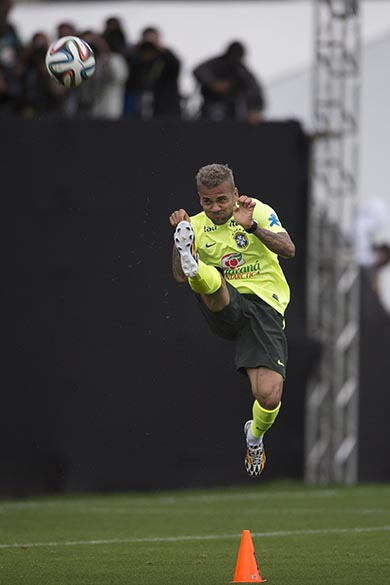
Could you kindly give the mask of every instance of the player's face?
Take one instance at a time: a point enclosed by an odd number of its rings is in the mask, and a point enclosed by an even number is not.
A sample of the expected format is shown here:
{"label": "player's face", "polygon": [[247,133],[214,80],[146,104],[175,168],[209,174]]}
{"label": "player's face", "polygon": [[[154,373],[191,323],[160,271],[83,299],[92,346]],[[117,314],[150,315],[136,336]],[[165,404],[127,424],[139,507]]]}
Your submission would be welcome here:
{"label": "player's face", "polygon": [[233,215],[233,209],[238,196],[238,192],[237,189],[232,187],[230,183],[224,182],[219,185],[210,189],[201,185],[198,192],[200,200],[200,204],[208,218],[216,225],[222,225],[228,221]]}

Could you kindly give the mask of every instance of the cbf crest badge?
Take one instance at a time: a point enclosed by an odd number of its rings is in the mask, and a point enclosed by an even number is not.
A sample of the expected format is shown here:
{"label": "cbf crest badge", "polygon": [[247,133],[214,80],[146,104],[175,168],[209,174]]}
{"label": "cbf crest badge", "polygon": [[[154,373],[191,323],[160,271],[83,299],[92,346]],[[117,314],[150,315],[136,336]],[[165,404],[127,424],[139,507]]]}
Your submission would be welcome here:
{"label": "cbf crest badge", "polygon": [[239,249],[245,249],[249,246],[249,241],[246,233],[242,231],[238,230],[239,231],[234,232],[233,237]]}

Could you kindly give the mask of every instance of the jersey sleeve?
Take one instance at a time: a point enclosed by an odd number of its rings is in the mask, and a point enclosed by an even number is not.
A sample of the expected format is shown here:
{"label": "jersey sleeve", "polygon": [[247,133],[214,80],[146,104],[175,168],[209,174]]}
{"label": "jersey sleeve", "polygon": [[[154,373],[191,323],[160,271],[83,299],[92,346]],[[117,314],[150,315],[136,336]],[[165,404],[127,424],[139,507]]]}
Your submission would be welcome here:
{"label": "jersey sleeve", "polygon": [[256,204],[253,215],[254,219],[259,222],[259,226],[270,231],[275,233],[282,232],[286,232],[285,228],[283,227],[279,218],[277,214],[273,208],[267,204],[258,201]]}

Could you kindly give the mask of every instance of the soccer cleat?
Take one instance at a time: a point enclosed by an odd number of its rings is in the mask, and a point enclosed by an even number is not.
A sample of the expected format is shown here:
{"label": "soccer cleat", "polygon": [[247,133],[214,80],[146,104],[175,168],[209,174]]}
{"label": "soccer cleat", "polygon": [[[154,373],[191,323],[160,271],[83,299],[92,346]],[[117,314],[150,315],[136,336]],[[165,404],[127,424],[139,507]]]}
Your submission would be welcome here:
{"label": "soccer cleat", "polygon": [[183,272],[188,277],[195,277],[198,273],[198,256],[195,244],[195,235],[191,225],[188,221],[184,220],[177,225],[174,236],[174,240],[175,246],[179,254]]}
{"label": "soccer cleat", "polygon": [[253,421],[248,419],[244,426],[244,433],[246,437],[246,441],[247,449],[245,460],[245,467],[248,474],[252,477],[259,477],[264,469],[266,458],[263,440],[258,444],[256,445],[249,443],[247,437],[248,431]]}

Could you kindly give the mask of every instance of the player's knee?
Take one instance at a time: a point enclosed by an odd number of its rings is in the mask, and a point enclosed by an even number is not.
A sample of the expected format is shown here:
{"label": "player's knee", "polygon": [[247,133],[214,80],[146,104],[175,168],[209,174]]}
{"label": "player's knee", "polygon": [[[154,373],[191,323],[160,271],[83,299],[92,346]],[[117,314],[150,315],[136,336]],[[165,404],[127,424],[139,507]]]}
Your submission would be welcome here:
{"label": "player's knee", "polygon": [[277,395],[280,396],[278,399],[276,396],[272,395],[261,396],[260,400],[258,399],[257,399],[261,407],[265,409],[266,410],[273,410],[277,408],[280,402],[280,401],[281,395]]}
{"label": "player's knee", "polygon": [[274,381],[273,383],[265,385],[261,385],[260,387],[253,389],[254,396],[259,403],[264,409],[269,410],[274,410],[279,404],[281,400],[282,395],[283,381]]}
{"label": "player's knee", "polygon": [[230,296],[225,283],[222,281],[221,287],[214,293],[210,295],[201,295],[202,300],[209,310],[213,312],[218,312],[222,310],[229,304],[230,300]]}

